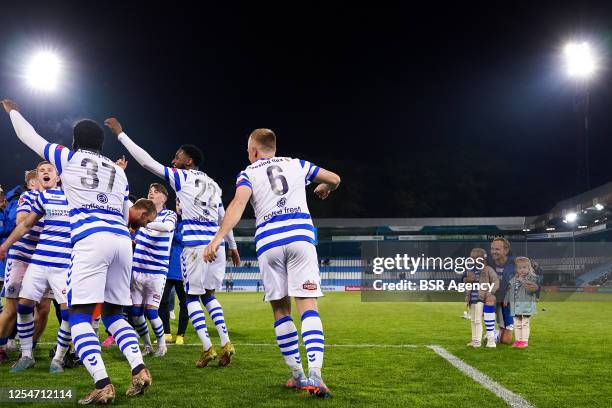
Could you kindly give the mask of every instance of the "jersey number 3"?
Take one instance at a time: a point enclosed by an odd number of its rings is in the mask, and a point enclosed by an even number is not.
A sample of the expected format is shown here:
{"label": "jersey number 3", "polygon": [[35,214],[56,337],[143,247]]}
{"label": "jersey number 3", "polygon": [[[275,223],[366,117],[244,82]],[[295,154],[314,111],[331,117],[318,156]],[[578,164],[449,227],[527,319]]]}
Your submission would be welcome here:
{"label": "jersey number 3", "polygon": [[[88,158],[84,158],[81,163],[81,167],[87,170],[87,177],[81,177],[81,185],[85,188],[90,189],[94,189],[98,188],[100,182],[98,174],[99,167],[96,161]],[[107,192],[111,192],[115,181],[116,169],[111,165],[102,161],[101,166],[110,169],[110,174],[109,181],[107,187]]]}

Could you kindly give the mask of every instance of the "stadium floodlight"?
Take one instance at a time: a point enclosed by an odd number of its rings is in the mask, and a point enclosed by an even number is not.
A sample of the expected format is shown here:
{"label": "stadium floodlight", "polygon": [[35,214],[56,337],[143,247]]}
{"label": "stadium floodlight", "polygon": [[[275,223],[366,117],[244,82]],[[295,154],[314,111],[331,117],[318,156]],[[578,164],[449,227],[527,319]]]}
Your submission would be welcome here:
{"label": "stadium floodlight", "polygon": [[567,74],[571,77],[586,79],[590,78],[596,70],[596,59],[588,43],[584,42],[581,43],[571,42],[565,45],[564,52],[567,69]]}
{"label": "stadium floodlight", "polygon": [[547,226],[546,231],[554,231],[557,230],[553,227],[548,227]]}
{"label": "stadium floodlight", "polygon": [[33,55],[26,68],[25,77],[28,84],[31,88],[39,91],[48,92],[54,91],[57,87],[61,71],[61,61],[57,55],[48,51],[43,51]]}
{"label": "stadium floodlight", "polygon": [[578,217],[577,213],[573,212],[568,212],[570,213],[567,213],[564,219],[564,222],[569,223],[575,223]]}
{"label": "stadium floodlight", "polygon": [[604,209],[604,205],[603,205],[599,203],[598,203],[596,204],[595,205],[595,209],[599,211],[602,211]]}

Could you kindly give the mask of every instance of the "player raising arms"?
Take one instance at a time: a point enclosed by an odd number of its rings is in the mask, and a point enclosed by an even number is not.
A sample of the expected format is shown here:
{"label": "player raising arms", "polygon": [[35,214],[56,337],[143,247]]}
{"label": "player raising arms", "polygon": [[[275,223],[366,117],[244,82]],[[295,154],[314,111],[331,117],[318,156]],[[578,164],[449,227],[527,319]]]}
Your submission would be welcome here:
{"label": "player raising arms", "polygon": [[[184,145],[179,148],[172,162],[173,167],[166,167],[156,161],[145,151],[133,142],[123,131],[121,124],[114,118],[108,118],[105,123],[139,164],[154,174],[165,179],[175,191],[181,207],[182,217],[182,231],[184,249],[181,255],[181,260],[189,317],[203,345],[203,351],[196,364],[200,368],[204,367],[218,356],[211,343],[205,323],[205,317],[200,301],[200,295],[205,295],[205,305],[217,329],[221,340],[222,350],[218,366],[228,366],[235,351],[230,341],[222,307],[214,295],[215,290],[221,289],[226,264],[224,248],[219,247],[217,261],[209,265],[200,257],[204,247],[216,232],[224,213],[221,198],[221,190],[215,181],[199,169],[202,161],[202,153],[194,145]],[[237,266],[240,261],[231,230],[226,233],[231,257]]]}
{"label": "player raising arms", "polygon": [[[265,290],[265,299],[271,303],[275,320],[274,326],[278,345],[293,376],[287,383],[288,387],[306,389],[318,397],[332,396],[321,377],[324,351],[324,340],[322,324],[317,307],[317,298],[322,296],[316,249],[314,245],[314,229],[306,200],[305,186],[311,182],[320,183],[313,191],[323,200],[340,184],[340,176],[303,160],[276,156],[276,136],[270,129],[256,129],[250,135],[247,148],[249,161],[253,163],[238,175],[235,197],[229,206],[222,225],[209,245],[205,249],[204,256],[208,262],[214,262],[223,237],[238,223],[249,200],[253,205],[256,217],[256,251]],[[302,322],[301,327],[302,339],[307,353],[309,370],[308,379],[304,373],[300,358],[297,329],[291,317],[291,297],[295,298]]]}
{"label": "player raising arms", "polygon": [[152,348],[145,317],[150,321],[157,340],[158,347],[154,354],[158,357],[164,356],[168,350],[165,341],[163,322],[157,313],[163,293],[169,264],[171,246],[177,219],[176,213],[165,208],[168,192],[162,184],[154,183],[149,187],[148,198],[155,204],[157,217],[154,222],[149,223],[146,227],[138,230],[136,234],[132,273],[132,280],[131,293],[133,304],[133,323],[145,345],[143,356],[152,353]]}
{"label": "player raising arms", "polygon": [[[131,240],[127,225],[129,219],[128,202],[129,188],[124,171],[111,160],[101,154],[104,137],[103,129],[94,121],[82,120],[74,125],[72,151],[60,145],[49,143],[39,135],[17,110],[15,103],[4,99],[1,103],[8,114],[19,139],[36,153],[52,163],[60,176],[70,211],[71,239],[73,246],[72,263],[67,282],[68,287],[69,319],[72,340],[80,359],[94,379],[95,389],[79,401],[80,404],[109,403],[115,399],[115,390],[109,379],[101,354],[99,340],[92,327],[92,314],[97,303],[102,303],[102,320],[132,367],[132,381],[126,392],[128,396],[142,394],[152,381],[149,371],[145,367],[134,330],[123,317],[122,306],[131,306],[130,279],[132,256]],[[152,221],[156,214],[151,214],[147,221]]]}

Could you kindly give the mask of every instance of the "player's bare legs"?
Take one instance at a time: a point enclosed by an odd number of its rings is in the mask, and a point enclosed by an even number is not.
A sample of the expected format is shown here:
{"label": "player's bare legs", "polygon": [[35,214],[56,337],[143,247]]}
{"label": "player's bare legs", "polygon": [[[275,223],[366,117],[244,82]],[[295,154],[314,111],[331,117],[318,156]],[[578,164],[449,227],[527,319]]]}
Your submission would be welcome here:
{"label": "player's bare legs", "polygon": [[46,327],[51,306],[51,299],[46,297],[36,304],[36,312],[34,318],[34,332],[33,339],[35,345],[42,334],[43,334]]}
{"label": "player's bare legs", "polygon": [[211,290],[207,289],[205,294],[201,298],[204,305],[209,313],[211,319],[216,327],[219,335],[222,348],[219,358],[219,366],[224,367],[230,364],[232,358],[235,353],[235,349],[230,340],[222,306],[215,296],[215,290]]}
{"label": "player's bare legs", "polygon": [[0,364],[8,361],[8,356],[6,350],[6,346],[8,338],[11,333],[16,322],[16,317],[17,299],[11,298],[5,298],[5,305],[2,313],[0,313]]}

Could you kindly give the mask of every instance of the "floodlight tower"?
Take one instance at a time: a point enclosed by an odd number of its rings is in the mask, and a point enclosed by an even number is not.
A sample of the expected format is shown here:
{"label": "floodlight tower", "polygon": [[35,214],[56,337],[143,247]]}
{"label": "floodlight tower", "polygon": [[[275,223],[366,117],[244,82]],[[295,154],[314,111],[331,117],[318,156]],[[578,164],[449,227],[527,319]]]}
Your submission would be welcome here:
{"label": "floodlight tower", "polygon": [[587,42],[569,42],[564,49],[564,55],[567,75],[574,81],[576,89],[576,99],[574,105],[576,110],[580,109],[583,118],[583,122],[578,142],[579,147],[578,152],[578,180],[579,190],[590,189],[589,148],[588,140],[590,127],[589,120],[590,99],[589,84],[597,69],[597,60],[590,46]]}

